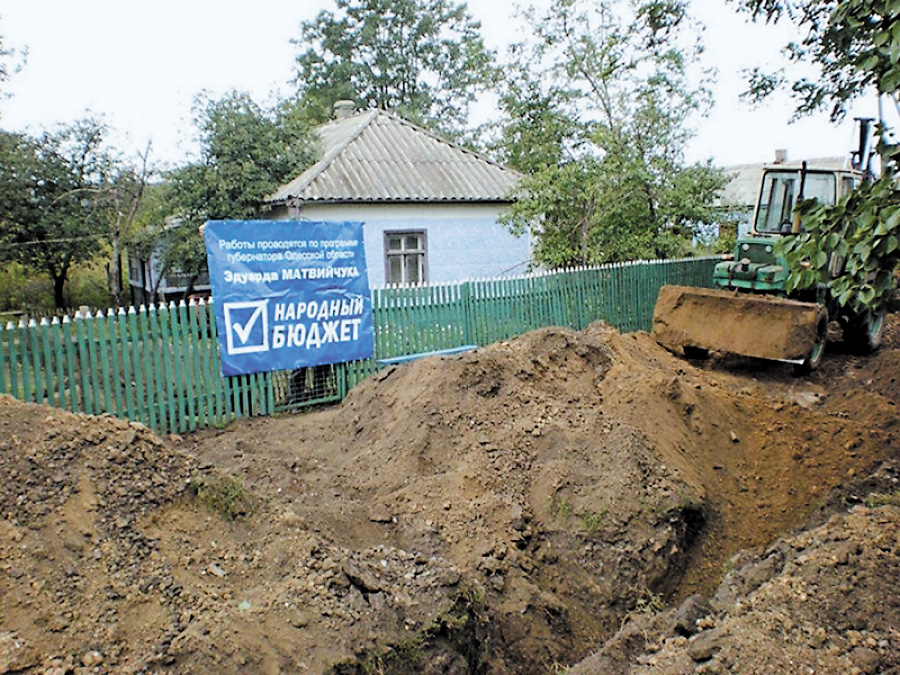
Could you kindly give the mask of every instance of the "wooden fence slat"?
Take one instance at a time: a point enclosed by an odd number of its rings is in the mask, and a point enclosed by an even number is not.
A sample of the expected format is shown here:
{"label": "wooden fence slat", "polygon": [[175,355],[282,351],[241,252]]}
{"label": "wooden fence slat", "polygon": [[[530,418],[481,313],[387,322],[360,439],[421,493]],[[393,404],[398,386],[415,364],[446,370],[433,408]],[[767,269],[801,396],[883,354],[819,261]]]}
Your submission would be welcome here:
{"label": "wooden fence slat", "polygon": [[163,433],[167,433],[172,427],[167,421],[167,405],[166,386],[169,379],[164,362],[168,361],[163,353],[167,346],[161,332],[161,323],[159,317],[160,308],[151,304],[147,312],[148,335],[151,341],[151,348],[153,356],[153,370],[148,372],[148,382],[155,382],[155,391],[156,403],[154,408],[158,413],[157,421],[158,427]]}
{"label": "wooden fence slat", "polygon": [[185,374],[181,354],[181,336],[178,324],[177,313],[177,306],[173,301],[160,309],[164,311],[160,316],[166,351],[167,374],[170,378],[169,390],[171,418],[171,427],[173,432],[183,433],[186,428]]}
{"label": "wooden fence slat", "polygon": [[207,403],[208,397],[204,395],[206,384],[203,371],[204,358],[202,351],[202,342],[199,324],[199,315],[201,308],[199,300],[194,299],[187,305],[185,318],[186,317],[190,338],[189,342],[190,352],[192,399],[195,403],[195,409],[189,425],[191,431],[208,424]]}
{"label": "wooden fence slat", "polygon": [[50,346],[50,323],[46,318],[42,318],[39,325],[40,337],[44,376],[44,387],[47,404],[61,407],[59,400],[54,398],[57,392],[54,380],[56,370],[55,363]]}
{"label": "wooden fence slat", "polygon": [[33,319],[27,323],[25,341],[30,358],[28,363],[31,377],[26,380],[33,385],[32,395],[28,400],[38,403],[43,403],[43,386],[41,355],[36,321]]}
{"label": "wooden fence slat", "polygon": [[0,325],[0,393],[9,394],[11,392],[7,377],[8,369],[11,365],[8,349],[6,342],[9,332],[8,328]]}
{"label": "wooden fence slat", "polygon": [[22,365],[23,361],[17,348],[17,335],[18,329],[16,324],[9,323],[6,332],[9,339],[9,347],[8,351],[10,360],[10,366],[9,370],[10,376],[10,392],[13,396],[22,397],[22,393],[19,391],[18,382],[18,370]]}
{"label": "wooden fence slat", "polygon": [[[132,373],[134,381],[135,409],[137,418],[155,429],[155,416],[151,411],[149,403],[150,393],[149,381],[145,377],[151,356],[146,347],[146,337],[142,331],[139,323],[138,314],[134,307],[130,307],[126,316],[126,321],[131,339],[129,351],[129,356],[133,363]],[[141,307],[141,315],[145,315],[144,307]]]}
{"label": "wooden fence slat", "polygon": [[61,348],[65,356],[65,377],[67,382],[68,398],[68,409],[77,413],[80,409],[80,402],[78,386],[78,379],[75,367],[75,328],[68,315],[64,316],[60,326],[60,340]]}
{"label": "wooden fence slat", "polygon": [[50,323],[50,336],[51,348],[54,354],[55,378],[58,400],[57,406],[65,409],[69,409],[66,393],[67,389],[66,384],[64,360],[64,353],[61,347],[62,342],[60,336],[62,328],[58,317],[53,317]]}
{"label": "wooden fence slat", "polygon": [[116,314],[116,333],[120,346],[124,401],[125,415],[128,419],[135,419],[134,391],[132,387],[133,380],[132,373],[131,344],[129,338],[128,316],[124,309],[120,307]]}
{"label": "wooden fence slat", "polygon": [[99,375],[102,382],[98,383],[98,390],[102,390],[103,396],[103,402],[102,411],[113,413],[113,407],[110,382],[111,378],[109,341],[108,343],[107,336],[108,323],[107,318],[103,313],[98,311],[94,319],[97,337],[97,348],[100,358],[99,360],[101,369]]}
{"label": "wooden fence slat", "polygon": [[75,320],[78,360],[78,370],[80,375],[81,391],[82,410],[88,414],[92,414],[96,411],[93,402],[93,394],[90,379],[91,362],[88,355],[88,347],[89,337],[87,333],[85,322],[85,317],[80,314],[76,314]]}
{"label": "wooden fence slat", "polygon": [[127,383],[124,378],[121,362],[123,355],[123,346],[120,340],[118,318],[116,311],[109,309],[106,315],[107,338],[110,351],[110,364],[112,372],[112,386],[113,402],[115,406],[115,415],[120,416],[126,416],[126,407],[124,401],[125,390]]}

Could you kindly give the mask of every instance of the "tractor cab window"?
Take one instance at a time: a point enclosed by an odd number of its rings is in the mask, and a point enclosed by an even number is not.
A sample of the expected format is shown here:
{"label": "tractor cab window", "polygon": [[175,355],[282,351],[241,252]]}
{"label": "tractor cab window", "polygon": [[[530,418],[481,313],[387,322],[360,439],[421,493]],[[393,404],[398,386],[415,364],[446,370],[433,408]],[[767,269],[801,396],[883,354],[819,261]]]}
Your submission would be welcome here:
{"label": "tractor cab window", "polygon": [[843,197],[849,194],[855,190],[860,184],[860,179],[854,176],[844,176],[842,179],[842,185],[841,192],[840,196]]}
{"label": "tractor cab window", "polygon": [[[755,222],[755,231],[763,233],[787,233],[791,231],[793,208],[799,196],[801,177],[799,171],[769,171],[765,175]],[[826,205],[833,205],[836,200],[836,180],[832,173],[821,173],[809,171],[806,176],[803,198],[809,199],[814,198]]]}

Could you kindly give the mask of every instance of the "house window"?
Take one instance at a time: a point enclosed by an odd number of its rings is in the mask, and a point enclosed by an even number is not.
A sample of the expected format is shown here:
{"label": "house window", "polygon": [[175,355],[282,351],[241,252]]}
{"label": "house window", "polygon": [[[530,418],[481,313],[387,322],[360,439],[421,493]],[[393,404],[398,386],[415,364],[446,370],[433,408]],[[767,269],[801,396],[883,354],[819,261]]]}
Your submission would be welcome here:
{"label": "house window", "polygon": [[409,232],[385,232],[386,282],[389,284],[417,284],[426,282],[426,247],[424,231],[413,231]]}

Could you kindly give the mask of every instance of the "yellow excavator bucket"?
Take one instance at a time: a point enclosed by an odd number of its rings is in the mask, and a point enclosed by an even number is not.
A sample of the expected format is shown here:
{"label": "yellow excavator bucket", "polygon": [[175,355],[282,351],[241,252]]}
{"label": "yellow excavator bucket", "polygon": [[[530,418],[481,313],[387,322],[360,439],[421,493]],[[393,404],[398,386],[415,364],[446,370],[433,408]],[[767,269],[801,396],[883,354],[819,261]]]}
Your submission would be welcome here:
{"label": "yellow excavator bucket", "polygon": [[656,341],[669,350],[681,353],[687,348],[731,353],[760,358],[801,363],[810,356],[818,341],[823,339],[828,320],[827,311],[820,305],[764,295],[669,285],[660,289],[654,313],[652,335]]}

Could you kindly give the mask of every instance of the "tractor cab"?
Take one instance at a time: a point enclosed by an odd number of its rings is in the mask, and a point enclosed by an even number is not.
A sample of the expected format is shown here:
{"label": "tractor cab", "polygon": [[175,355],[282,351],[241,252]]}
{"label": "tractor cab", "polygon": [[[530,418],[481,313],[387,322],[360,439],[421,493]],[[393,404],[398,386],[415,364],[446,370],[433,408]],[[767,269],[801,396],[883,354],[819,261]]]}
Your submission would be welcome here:
{"label": "tractor cab", "polygon": [[781,236],[802,231],[802,225],[794,212],[795,206],[800,199],[814,198],[826,205],[832,205],[859,185],[865,175],[860,171],[810,168],[804,163],[798,166],[778,166],[764,169],[750,235],[739,239],[736,245],[733,259],[717,264],[714,273],[714,283],[721,288],[783,294],[788,273],[787,266],[783,258],[775,254],[775,244]]}
{"label": "tractor cab", "polygon": [[816,199],[824,205],[834,205],[839,198],[849,193],[858,186],[862,179],[861,172],[815,169],[801,167],[796,169],[780,168],[769,168],[764,171],[759,196],[754,215],[753,234],[776,235],[788,234],[794,231],[795,223],[793,211],[801,195],[803,199]]}

